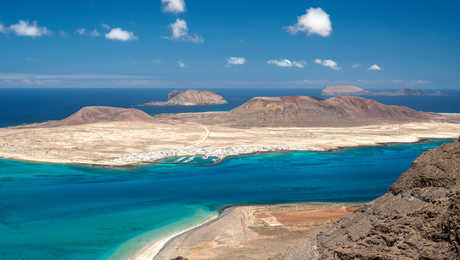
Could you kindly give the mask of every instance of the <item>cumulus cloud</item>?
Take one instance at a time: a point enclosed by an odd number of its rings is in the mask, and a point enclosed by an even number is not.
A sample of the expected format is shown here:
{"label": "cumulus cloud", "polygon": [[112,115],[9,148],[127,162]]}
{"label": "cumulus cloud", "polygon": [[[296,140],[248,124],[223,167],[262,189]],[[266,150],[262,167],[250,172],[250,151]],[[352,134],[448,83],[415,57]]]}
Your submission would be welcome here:
{"label": "cumulus cloud", "polygon": [[376,64],[371,65],[368,69],[368,70],[375,71],[381,71],[381,67]]}
{"label": "cumulus cloud", "polygon": [[134,33],[124,30],[121,28],[117,27],[112,29],[106,34],[105,33],[105,38],[112,40],[125,41],[129,41],[136,40],[137,38],[134,34]]}
{"label": "cumulus cloud", "polygon": [[170,28],[172,32],[172,36],[170,37],[166,37],[167,39],[189,41],[195,43],[203,43],[204,39],[200,36],[195,34],[196,35],[190,35],[189,33],[189,29],[186,21],[182,19],[178,18],[175,22],[169,25]]}
{"label": "cumulus cloud", "polygon": [[293,25],[287,27],[287,31],[291,33],[291,34],[295,34],[299,32],[305,32],[309,35],[316,34],[321,36],[326,37],[330,35],[332,31],[332,27],[329,14],[325,12],[320,8],[311,8],[306,11],[306,14],[302,15],[297,18],[297,23]]}
{"label": "cumulus cloud", "polygon": [[360,67],[362,65],[358,64],[353,64],[352,67],[354,69],[356,69]]}
{"label": "cumulus cloud", "polygon": [[39,27],[36,21],[34,21],[31,23],[27,22],[29,21],[20,20],[17,24],[12,24],[14,25],[9,26],[9,29],[17,35],[19,36],[34,37],[38,37],[46,35],[48,35],[52,32],[45,27]]}
{"label": "cumulus cloud", "polygon": [[243,57],[230,57],[225,61],[227,61],[227,65],[242,65],[246,63],[246,59]]}
{"label": "cumulus cloud", "polygon": [[165,12],[169,12],[177,14],[184,12],[185,12],[185,4],[184,0],[161,0],[163,7],[163,11]]}
{"label": "cumulus cloud", "polygon": [[305,62],[303,61],[290,61],[289,59],[277,60],[272,59],[267,61],[268,65],[269,64],[275,65],[279,67],[292,67],[303,68],[305,64]]}
{"label": "cumulus cloud", "polygon": [[177,66],[178,64],[179,68],[185,68],[186,65],[185,64],[182,60],[178,60],[180,61],[177,61]]}
{"label": "cumulus cloud", "polygon": [[0,24],[0,33],[6,33],[6,29],[4,25],[2,24]]}
{"label": "cumulus cloud", "polygon": [[318,64],[332,69],[337,71],[341,69],[335,61],[328,59],[323,60],[321,59],[315,59],[314,62]]}

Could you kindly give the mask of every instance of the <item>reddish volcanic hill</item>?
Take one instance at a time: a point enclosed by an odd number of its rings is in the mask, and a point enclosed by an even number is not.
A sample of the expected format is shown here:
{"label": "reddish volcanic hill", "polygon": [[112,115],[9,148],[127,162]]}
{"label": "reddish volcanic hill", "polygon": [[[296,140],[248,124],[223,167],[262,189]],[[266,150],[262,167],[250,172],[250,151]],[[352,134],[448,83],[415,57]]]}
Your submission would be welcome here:
{"label": "reddish volcanic hill", "polygon": [[[405,122],[429,120],[437,116],[433,114],[414,110],[407,107],[385,105],[373,100],[360,97],[346,96],[333,97],[325,100],[312,97],[302,96],[287,96],[285,97],[258,97],[254,98],[234,109],[224,115],[220,115],[220,120],[229,124],[237,126],[331,126],[345,126],[390,123],[401,123]],[[219,117],[215,119],[219,122]]]}
{"label": "reddish volcanic hill", "polygon": [[152,117],[146,113],[142,111],[137,109],[128,108],[122,108],[102,106],[88,106],[82,108],[77,112],[62,120],[57,121],[53,121],[45,123],[40,126],[48,126],[46,127],[55,126],[65,126],[96,123],[105,122],[123,121],[136,122],[142,121],[147,122],[152,121]]}
{"label": "reddish volcanic hill", "polygon": [[227,104],[227,101],[220,95],[210,91],[199,90],[187,89],[189,90],[179,91],[174,90],[168,94],[168,101],[162,101],[158,102],[156,101],[143,104],[141,106],[191,106],[206,105],[210,105]]}

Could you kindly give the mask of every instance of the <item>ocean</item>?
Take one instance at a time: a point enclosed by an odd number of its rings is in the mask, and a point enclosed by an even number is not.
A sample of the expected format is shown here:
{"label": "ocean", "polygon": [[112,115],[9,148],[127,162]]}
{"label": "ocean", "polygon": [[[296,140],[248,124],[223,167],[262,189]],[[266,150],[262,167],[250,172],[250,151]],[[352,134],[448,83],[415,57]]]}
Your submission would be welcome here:
{"label": "ocean", "polygon": [[[218,164],[210,165],[205,163],[175,164],[169,161],[159,164],[123,169],[114,169],[52,164],[32,163],[0,159],[0,260],[31,259],[35,260],[56,259],[86,260],[103,259],[117,260],[124,259],[153,240],[171,233],[196,224],[213,215],[225,206],[234,205],[301,202],[358,202],[369,201],[385,193],[387,189],[411,164],[419,154],[450,140],[428,140],[415,144],[394,144],[375,147],[360,147],[328,152],[291,152],[241,156],[229,158]],[[82,106],[91,105],[107,105],[128,107],[151,100],[165,99],[169,90],[143,89],[128,90],[98,89],[36,89],[28,90],[22,89],[8,90],[0,90],[0,123],[5,126],[64,118]],[[319,94],[319,90],[233,90],[215,90],[228,98],[230,104],[216,107],[143,107],[149,114],[231,109],[254,96],[309,95]],[[415,108],[438,112],[460,112],[459,100],[451,97],[382,97],[384,102],[390,104],[402,104]]]}
{"label": "ocean", "polygon": [[[136,105],[150,101],[167,100],[167,94],[173,89],[143,89],[139,88],[129,89],[52,89],[6,89],[0,89],[0,127],[62,119],[77,111],[82,107],[98,105],[102,106],[133,107],[143,110],[152,115],[163,113],[201,112],[206,111],[226,111],[238,106],[255,96],[277,96],[304,95],[321,97],[321,89],[297,89],[293,88],[279,89],[209,89],[224,96],[230,102],[225,105],[185,107],[140,107]],[[371,98],[389,105],[402,105],[429,112],[460,113],[460,91],[448,90],[443,91],[449,96],[408,96],[394,97],[376,96]]]}

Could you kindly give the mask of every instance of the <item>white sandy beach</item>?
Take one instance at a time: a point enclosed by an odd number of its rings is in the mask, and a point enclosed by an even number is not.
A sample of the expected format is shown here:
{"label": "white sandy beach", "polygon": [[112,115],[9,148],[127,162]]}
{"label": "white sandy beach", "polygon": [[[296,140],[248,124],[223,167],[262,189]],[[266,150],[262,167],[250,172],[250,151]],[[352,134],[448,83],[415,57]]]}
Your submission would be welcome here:
{"label": "white sandy beach", "polygon": [[218,218],[219,216],[220,215],[215,215],[213,216],[212,216],[200,223],[184,229],[154,241],[142,249],[133,256],[128,259],[133,260],[150,260],[154,259],[164,246],[170,241],[179,236],[196,228],[198,228]]}

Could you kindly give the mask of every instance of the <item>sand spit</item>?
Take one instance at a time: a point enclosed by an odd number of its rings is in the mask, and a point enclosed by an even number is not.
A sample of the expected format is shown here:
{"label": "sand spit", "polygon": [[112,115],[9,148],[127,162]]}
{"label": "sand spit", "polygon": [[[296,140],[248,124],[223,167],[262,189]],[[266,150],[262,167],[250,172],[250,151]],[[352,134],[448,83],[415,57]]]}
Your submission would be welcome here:
{"label": "sand spit", "polygon": [[[157,260],[168,260],[180,256],[186,257],[190,260],[199,259],[245,259],[266,259],[275,257],[300,243],[304,243],[305,238],[314,237],[320,232],[330,227],[333,223],[357,209],[356,205],[337,203],[300,203],[292,204],[249,206],[232,207],[219,217],[200,226],[186,231],[179,235],[171,236],[168,242],[160,241],[153,242],[151,246],[142,252],[151,258],[132,258],[136,260],[152,259]],[[159,245],[165,246],[158,252]],[[148,252],[152,248],[151,253]]]}
{"label": "sand spit", "polygon": [[151,260],[158,255],[158,254],[167,244],[169,242],[177,237],[178,237],[184,234],[207,224],[215,220],[220,216],[216,215],[209,218],[201,223],[185,229],[167,236],[159,239],[137,252],[135,256],[131,257],[130,260]]}

